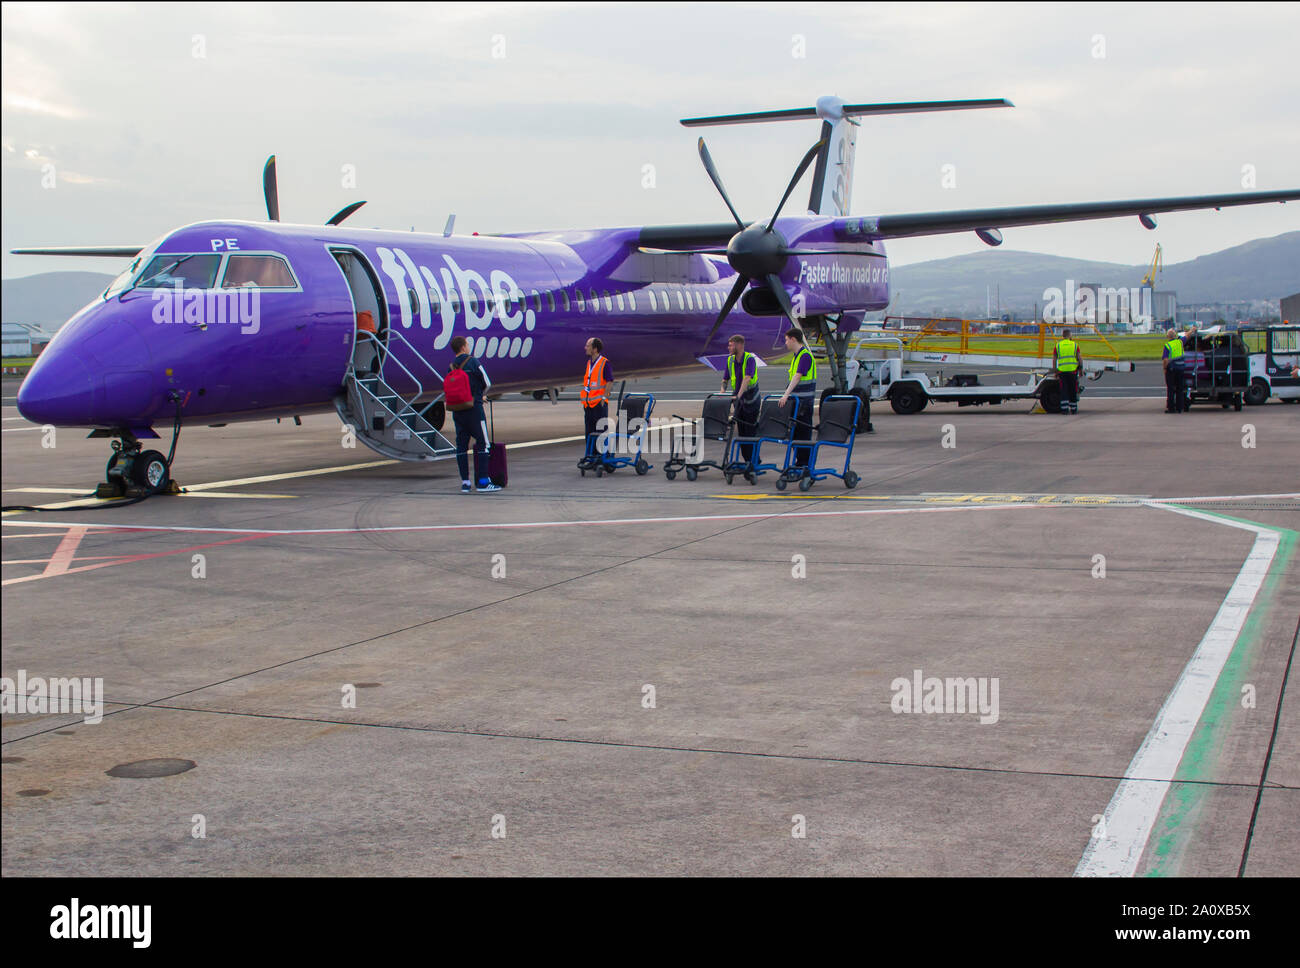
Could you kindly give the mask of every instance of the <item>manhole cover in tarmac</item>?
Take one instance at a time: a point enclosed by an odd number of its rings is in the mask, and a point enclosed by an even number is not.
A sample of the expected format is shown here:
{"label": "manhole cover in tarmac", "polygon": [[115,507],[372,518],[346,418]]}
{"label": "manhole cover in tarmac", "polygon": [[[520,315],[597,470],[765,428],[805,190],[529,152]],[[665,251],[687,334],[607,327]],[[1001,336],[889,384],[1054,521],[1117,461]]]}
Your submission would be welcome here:
{"label": "manhole cover in tarmac", "polygon": [[122,778],[155,778],[180,774],[196,767],[196,763],[190,760],[175,758],[157,758],[137,761],[116,765],[105,773],[110,776]]}

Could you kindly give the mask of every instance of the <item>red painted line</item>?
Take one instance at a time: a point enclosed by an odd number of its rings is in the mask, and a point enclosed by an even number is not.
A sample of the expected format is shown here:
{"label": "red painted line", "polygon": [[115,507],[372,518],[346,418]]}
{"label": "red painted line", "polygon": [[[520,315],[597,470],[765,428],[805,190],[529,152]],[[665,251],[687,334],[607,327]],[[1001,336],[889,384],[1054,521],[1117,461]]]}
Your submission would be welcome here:
{"label": "red painted line", "polygon": [[[138,562],[151,559],[185,554],[209,548],[254,540],[266,535],[254,534],[168,551],[115,557],[111,560],[78,567],[69,567],[65,564],[61,571],[51,572],[48,567],[44,573],[4,580],[1,584],[5,586],[48,578],[74,574],[107,567]],[[16,564],[25,562],[11,561],[4,564]]]}
{"label": "red painted line", "polygon": [[73,559],[77,548],[87,532],[88,528],[83,526],[74,526],[67,532],[50,558],[41,577],[48,577],[65,573]]}

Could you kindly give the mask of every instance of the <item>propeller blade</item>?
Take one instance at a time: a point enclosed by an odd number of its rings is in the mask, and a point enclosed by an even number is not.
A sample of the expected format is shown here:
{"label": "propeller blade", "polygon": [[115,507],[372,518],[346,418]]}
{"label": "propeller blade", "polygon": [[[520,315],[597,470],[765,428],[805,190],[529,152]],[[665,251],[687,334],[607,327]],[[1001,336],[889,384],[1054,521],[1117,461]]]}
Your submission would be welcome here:
{"label": "propeller blade", "polygon": [[353,213],[366,203],[364,200],[352,203],[342,209],[329,219],[326,223],[328,225],[336,225],[340,224]]}
{"label": "propeller blade", "polygon": [[732,204],[723,185],[706,146],[704,139],[701,137],[698,142],[698,148],[700,156],[708,174],[734,218],[738,226],[742,229],[746,226]]}
{"label": "propeller blade", "polygon": [[267,160],[264,167],[263,182],[265,200],[269,221],[279,221],[279,211],[275,156],[271,155]]}
{"label": "propeller blade", "polygon": [[750,280],[739,274],[734,285],[723,305],[720,313],[705,341],[706,348],[716,334],[722,323],[734,307]]}
{"label": "propeller blade", "polygon": [[672,249],[645,247],[638,247],[638,252],[655,255],[662,254],[687,255],[701,254],[710,255],[727,255],[729,251],[725,248],[698,249],[694,248]]}
{"label": "propeller blade", "polygon": [[802,327],[795,318],[792,303],[779,277],[775,274],[767,274],[767,281],[770,288],[777,299],[787,317],[795,328],[802,331]]}
{"label": "propeller blade", "polygon": [[804,256],[827,255],[851,255],[866,256],[872,254],[865,247],[856,249],[800,249],[784,248],[779,251],[781,255],[789,256],[793,255]]}
{"label": "propeller blade", "polygon": [[825,139],[821,139],[806,153],[797,169],[773,215],[767,226],[767,231],[771,231],[777,217],[799,181],[821,150],[827,143]]}

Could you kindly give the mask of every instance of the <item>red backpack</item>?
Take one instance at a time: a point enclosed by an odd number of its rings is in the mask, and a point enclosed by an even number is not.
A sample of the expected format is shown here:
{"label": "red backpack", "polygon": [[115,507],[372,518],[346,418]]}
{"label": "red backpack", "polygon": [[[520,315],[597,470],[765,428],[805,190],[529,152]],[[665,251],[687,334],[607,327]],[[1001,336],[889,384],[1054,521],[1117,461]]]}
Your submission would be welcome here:
{"label": "red backpack", "polygon": [[447,410],[452,411],[464,411],[472,408],[474,404],[469,376],[462,367],[453,363],[443,384],[444,388],[444,398]]}

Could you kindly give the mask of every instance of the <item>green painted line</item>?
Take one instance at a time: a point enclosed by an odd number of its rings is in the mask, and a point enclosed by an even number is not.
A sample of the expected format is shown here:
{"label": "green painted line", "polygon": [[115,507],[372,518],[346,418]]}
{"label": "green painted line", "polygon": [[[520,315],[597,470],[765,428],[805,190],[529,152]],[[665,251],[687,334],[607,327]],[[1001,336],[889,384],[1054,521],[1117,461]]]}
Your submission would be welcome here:
{"label": "green painted line", "polygon": [[1277,589],[1291,562],[1300,533],[1293,530],[1193,507],[1185,507],[1201,514],[1271,530],[1279,533],[1279,546],[1265,581],[1228,658],[1180,764],[1157,824],[1163,832],[1153,846],[1149,867],[1143,876],[1160,877],[1178,874],[1191,832],[1211,786],[1197,781],[1206,780],[1219,759],[1230,713],[1239,709],[1243,672],[1253,661],[1263,628],[1274,604]]}

